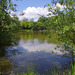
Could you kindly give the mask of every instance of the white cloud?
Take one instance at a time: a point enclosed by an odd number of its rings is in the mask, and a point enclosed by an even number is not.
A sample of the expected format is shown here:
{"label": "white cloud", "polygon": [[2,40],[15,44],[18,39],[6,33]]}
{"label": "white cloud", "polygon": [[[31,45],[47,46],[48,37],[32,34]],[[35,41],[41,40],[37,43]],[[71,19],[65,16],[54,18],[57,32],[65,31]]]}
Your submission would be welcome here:
{"label": "white cloud", "polygon": [[61,11],[65,9],[63,8],[66,8],[66,5],[62,5],[58,3],[55,5],[54,3],[53,7],[55,10],[58,6],[59,7]]}
{"label": "white cloud", "polygon": [[24,18],[28,18],[29,19],[34,18],[35,21],[39,19],[38,18],[41,16],[39,15],[43,15],[47,17],[48,12],[49,14],[48,7],[43,8],[45,7],[37,7],[39,8],[33,7],[29,7],[25,10],[23,10],[23,13],[26,13],[22,16],[18,15],[18,16],[20,20]]}
{"label": "white cloud", "polygon": [[[37,21],[40,16],[39,15],[44,15],[45,17],[49,17],[47,16],[48,15],[48,13],[51,13],[51,16],[53,16],[52,12],[50,12],[48,11],[48,7],[46,7],[44,8],[44,7],[38,7],[36,8],[36,7],[29,7],[27,9],[23,10],[23,13],[25,13],[24,15],[21,16],[21,15],[19,15],[22,12],[18,13],[18,16],[21,21],[23,18],[28,18],[28,19],[34,18],[34,21]],[[56,5],[53,5],[53,7],[51,8],[56,9],[56,7],[60,7],[61,10],[63,10],[65,6],[65,5],[61,5],[58,3]],[[38,14],[40,14],[38,15]]]}

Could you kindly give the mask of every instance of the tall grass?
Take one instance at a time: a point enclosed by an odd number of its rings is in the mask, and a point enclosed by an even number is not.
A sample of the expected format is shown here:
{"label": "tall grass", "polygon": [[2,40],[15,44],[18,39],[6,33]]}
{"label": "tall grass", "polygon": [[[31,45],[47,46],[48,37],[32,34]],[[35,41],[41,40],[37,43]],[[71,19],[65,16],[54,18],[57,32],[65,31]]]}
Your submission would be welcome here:
{"label": "tall grass", "polygon": [[[50,71],[53,72],[49,74],[52,75],[75,75],[75,61],[73,65],[72,63],[72,66],[70,70],[68,69],[64,70],[60,70],[58,71],[54,68],[55,69]],[[30,72],[24,73],[24,72],[19,75],[41,75],[39,74],[38,73],[33,71],[28,71]],[[45,75],[44,73],[43,75]],[[47,74],[46,73],[46,75],[47,75]]]}

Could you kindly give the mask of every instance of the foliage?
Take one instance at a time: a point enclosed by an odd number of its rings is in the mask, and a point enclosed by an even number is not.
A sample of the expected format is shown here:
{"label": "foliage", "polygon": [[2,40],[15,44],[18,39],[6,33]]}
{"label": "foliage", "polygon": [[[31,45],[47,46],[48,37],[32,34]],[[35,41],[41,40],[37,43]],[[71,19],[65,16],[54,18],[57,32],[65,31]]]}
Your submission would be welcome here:
{"label": "foliage", "polygon": [[[50,29],[54,29],[59,36],[58,39],[59,40],[63,42],[65,42],[65,46],[67,43],[68,45],[67,45],[65,50],[69,50],[69,52],[73,55],[75,55],[74,53],[75,51],[74,47],[75,49],[75,27],[74,29],[75,25],[75,4],[74,6],[75,2],[74,0],[52,0],[53,2],[54,5],[55,3],[55,7],[53,9],[50,5],[49,11],[51,11],[55,16],[50,17],[50,18],[49,22],[50,21],[49,25],[50,23],[50,28],[48,27]],[[63,7],[62,11],[60,7],[56,7],[57,2],[58,4],[59,2],[62,6],[63,4],[64,9]],[[72,49],[72,51],[71,53],[71,49],[67,48],[69,47],[67,46],[70,45]]]}
{"label": "foliage", "polygon": [[14,5],[11,0],[0,0],[0,31],[2,31],[2,27],[4,31],[7,27],[7,26],[11,24],[11,16],[9,14],[10,12],[8,11],[16,11],[15,7],[14,6]]}
{"label": "foliage", "polygon": [[12,18],[10,15],[10,11],[14,11],[15,13],[16,9],[15,8],[16,4],[14,4],[13,5],[12,0],[0,0],[0,51],[2,47],[2,49],[6,47],[5,46],[11,45],[13,41],[12,40],[13,37],[12,32],[9,31],[13,31],[13,30],[18,28],[20,23],[18,18],[15,14]]}
{"label": "foliage", "polygon": [[29,29],[29,26],[28,19],[24,18],[23,21],[22,21],[20,26],[24,29]]}
{"label": "foliage", "polygon": [[[58,1],[61,5],[65,5],[64,9],[62,10],[56,8],[54,12],[57,13],[53,15],[56,15],[57,14],[56,18],[54,22],[55,22],[56,28],[55,29],[58,34],[61,35],[61,39],[62,37],[61,41],[63,41],[69,44],[70,43],[74,43],[75,45],[75,41],[74,37],[75,39],[74,33],[75,35],[75,28],[74,30],[75,24],[75,7],[74,9],[75,5],[74,7],[75,1],[73,0],[54,0],[52,1],[57,3]],[[66,37],[66,38],[65,39],[65,37]]]}
{"label": "foliage", "polygon": [[31,19],[29,20],[31,21],[23,19],[20,25],[23,29],[27,29],[36,30],[45,30],[46,29],[46,25],[45,24],[46,18],[42,16],[42,17],[39,18],[37,22],[34,22],[33,18]]}
{"label": "foliage", "polygon": [[19,19],[16,15],[12,15],[14,16],[10,19],[12,20],[10,26],[9,25],[11,31],[11,29],[14,30],[19,29],[20,23]]}
{"label": "foliage", "polygon": [[[75,73],[74,69],[75,71],[75,59],[74,61],[75,57],[75,1],[73,0],[53,0],[53,4],[55,4],[55,7],[57,3],[59,3],[64,6],[65,6],[63,10],[60,9],[62,8],[58,8],[57,6],[57,8],[53,10],[54,9],[50,7],[49,10],[50,11],[55,15],[56,15],[54,22],[53,21],[54,25],[52,27],[52,29],[55,24],[56,27],[54,28],[58,35],[59,35],[58,39],[63,42],[65,42],[64,45],[64,50],[70,51],[68,52],[71,53],[71,54],[73,58],[73,65],[71,74],[73,75]],[[67,74],[70,75],[70,73]],[[65,75],[65,73],[63,74]]]}

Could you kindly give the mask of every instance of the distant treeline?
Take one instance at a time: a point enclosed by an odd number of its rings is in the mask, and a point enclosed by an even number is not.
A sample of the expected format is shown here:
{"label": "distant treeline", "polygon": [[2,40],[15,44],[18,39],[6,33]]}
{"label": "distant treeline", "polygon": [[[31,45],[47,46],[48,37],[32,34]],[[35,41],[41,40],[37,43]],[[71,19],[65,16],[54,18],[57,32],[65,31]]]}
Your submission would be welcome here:
{"label": "distant treeline", "polygon": [[25,18],[21,21],[20,22],[20,26],[18,26],[22,29],[26,29],[35,30],[46,30],[51,28],[55,29],[52,27],[55,27],[55,23],[54,23],[56,20],[57,16],[50,17],[46,17],[42,16],[35,22],[33,18],[29,20]]}

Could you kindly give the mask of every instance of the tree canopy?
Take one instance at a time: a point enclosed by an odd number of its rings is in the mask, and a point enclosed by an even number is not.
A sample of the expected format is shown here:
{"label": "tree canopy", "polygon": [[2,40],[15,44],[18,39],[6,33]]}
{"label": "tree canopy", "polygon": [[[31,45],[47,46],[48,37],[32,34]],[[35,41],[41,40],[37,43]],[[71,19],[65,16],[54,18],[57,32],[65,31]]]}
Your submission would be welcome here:
{"label": "tree canopy", "polygon": [[16,4],[14,4],[13,5],[12,0],[0,0],[0,51],[2,47],[3,50],[5,47],[6,46],[11,45],[13,40],[12,39],[12,35],[10,31],[12,31],[12,30],[17,28],[19,24],[19,20],[17,16],[16,15],[13,17],[10,16],[10,12],[13,11],[15,12],[17,10],[15,8]]}

